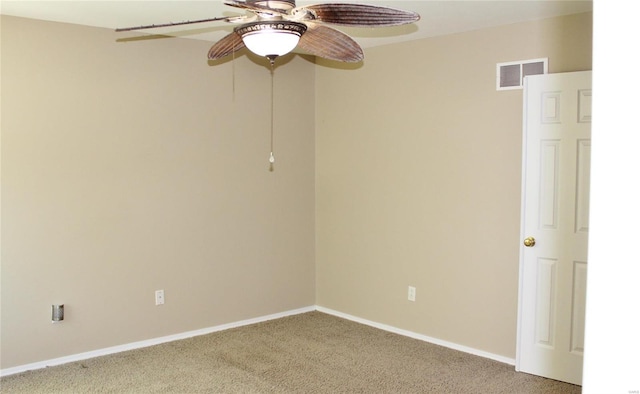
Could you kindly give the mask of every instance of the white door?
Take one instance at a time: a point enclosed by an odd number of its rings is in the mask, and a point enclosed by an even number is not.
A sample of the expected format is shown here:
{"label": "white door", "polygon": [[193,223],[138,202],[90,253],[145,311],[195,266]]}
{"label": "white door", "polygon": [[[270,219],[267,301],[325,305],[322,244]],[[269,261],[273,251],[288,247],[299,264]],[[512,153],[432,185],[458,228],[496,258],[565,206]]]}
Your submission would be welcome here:
{"label": "white door", "polygon": [[516,370],[581,385],[583,360],[589,218],[590,159],[591,143],[591,71],[567,73],[526,76],[524,94],[524,111],[522,211],[517,355]]}

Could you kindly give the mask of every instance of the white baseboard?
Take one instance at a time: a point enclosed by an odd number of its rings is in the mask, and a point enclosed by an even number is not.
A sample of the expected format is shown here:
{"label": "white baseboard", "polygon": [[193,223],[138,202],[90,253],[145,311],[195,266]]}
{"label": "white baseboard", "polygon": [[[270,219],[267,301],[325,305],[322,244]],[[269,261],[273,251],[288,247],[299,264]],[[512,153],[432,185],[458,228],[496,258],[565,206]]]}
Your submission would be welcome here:
{"label": "white baseboard", "polygon": [[315,306],[310,306],[302,308],[269,315],[240,321],[207,328],[141,341],[131,343],[62,357],[23,365],[0,370],[0,376],[6,376],[32,370],[84,360],[92,358],[136,349],[152,346],[164,343],[188,338],[225,330],[289,316],[313,311],[317,310]]}
{"label": "white baseboard", "polygon": [[325,313],[349,320],[370,326],[390,332],[409,337],[456,350],[475,355],[512,365],[515,365],[515,359],[502,356],[450,342],[431,337],[379,323],[357,317],[327,308],[319,306],[315,306],[317,311]]}
{"label": "white baseboard", "polygon": [[23,365],[0,370],[0,376],[6,376],[37,369],[74,362],[111,354],[137,349],[225,330],[249,325],[266,321],[313,311],[318,311],[387,331],[460,351],[505,363],[515,366],[515,359],[513,359],[453,343],[430,337],[394,327],[360,318],[324,307],[318,306],[311,306],[245,320],[187,332],[106,348],[33,363]]}

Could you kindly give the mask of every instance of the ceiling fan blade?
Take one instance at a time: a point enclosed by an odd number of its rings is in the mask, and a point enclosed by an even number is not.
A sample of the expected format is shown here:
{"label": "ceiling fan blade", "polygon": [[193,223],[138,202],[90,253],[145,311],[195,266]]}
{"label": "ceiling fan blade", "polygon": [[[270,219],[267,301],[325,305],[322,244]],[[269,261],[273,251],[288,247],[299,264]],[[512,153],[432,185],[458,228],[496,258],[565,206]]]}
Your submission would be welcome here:
{"label": "ceiling fan blade", "polygon": [[362,49],[357,42],[347,35],[337,30],[327,26],[319,25],[312,23],[307,23],[308,27],[306,31],[301,37],[298,46],[313,55],[327,59],[345,62],[358,62],[364,59],[364,54]]}
{"label": "ceiling fan blade", "polygon": [[238,17],[217,17],[215,18],[211,18],[198,20],[178,22],[172,22],[160,24],[156,24],[139,26],[134,27],[118,28],[114,30],[117,32],[119,32],[157,28],[175,26],[185,25],[216,21],[224,21],[228,22],[235,21]]}
{"label": "ceiling fan blade", "polygon": [[249,3],[245,1],[235,1],[229,0],[231,1],[225,1],[224,4],[233,7],[249,10],[253,12],[259,12],[283,15],[287,13],[287,10],[269,7],[258,4],[253,3]]}
{"label": "ceiling fan blade", "polygon": [[245,47],[245,45],[240,36],[236,33],[232,32],[214,44],[210,49],[208,53],[208,60],[216,60],[224,57]]}
{"label": "ceiling fan blade", "polygon": [[377,27],[402,25],[418,21],[420,19],[420,15],[414,12],[387,7],[361,4],[335,4],[327,3],[300,7],[293,11],[294,15],[300,12],[306,13],[301,20],[312,20],[318,22],[322,22],[345,26],[352,26]]}

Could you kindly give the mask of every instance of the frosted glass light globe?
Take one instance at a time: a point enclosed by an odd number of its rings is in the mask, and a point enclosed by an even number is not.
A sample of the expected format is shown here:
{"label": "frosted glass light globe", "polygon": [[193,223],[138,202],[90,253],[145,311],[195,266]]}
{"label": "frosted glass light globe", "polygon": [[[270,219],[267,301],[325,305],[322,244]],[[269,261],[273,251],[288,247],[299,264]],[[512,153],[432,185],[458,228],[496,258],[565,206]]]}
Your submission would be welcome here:
{"label": "frosted glass light globe", "polygon": [[273,30],[265,30],[252,33],[249,33],[243,36],[243,41],[246,47],[252,52],[261,56],[281,56],[290,52],[297,46],[300,36],[294,32]]}

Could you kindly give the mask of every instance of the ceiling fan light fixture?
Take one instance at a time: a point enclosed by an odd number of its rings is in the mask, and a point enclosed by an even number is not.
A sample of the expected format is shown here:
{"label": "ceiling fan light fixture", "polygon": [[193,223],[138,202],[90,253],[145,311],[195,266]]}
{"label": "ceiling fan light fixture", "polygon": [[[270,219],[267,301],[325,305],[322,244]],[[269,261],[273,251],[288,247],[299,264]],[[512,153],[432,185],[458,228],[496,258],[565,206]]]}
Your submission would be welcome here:
{"label": "ceiling fan light fixture", "polygon": [[300,38],[306,30],[306,25],[301,23],[286,21],[262,21],[244,25],[236,28],[235,32],[241,36],[246,47],[252,52],[260,56],[267,57],[281,56],[290,52],[296,47]]}

